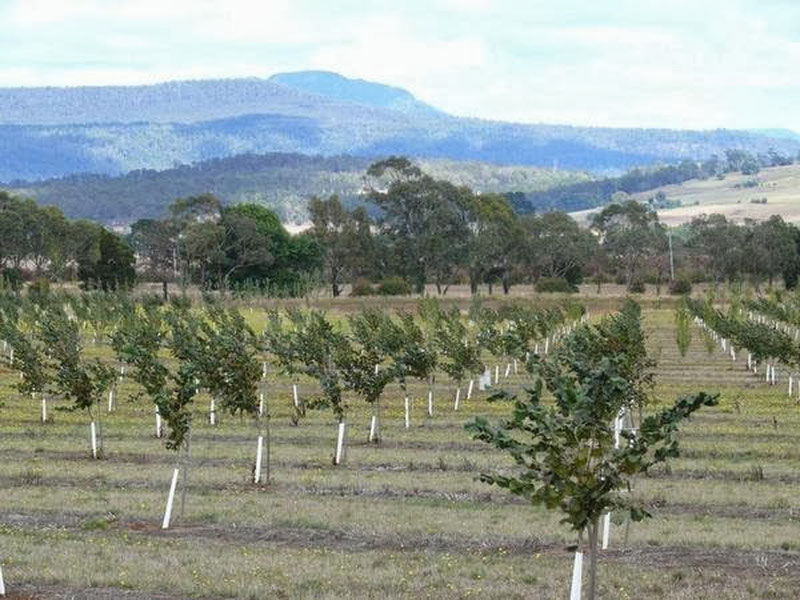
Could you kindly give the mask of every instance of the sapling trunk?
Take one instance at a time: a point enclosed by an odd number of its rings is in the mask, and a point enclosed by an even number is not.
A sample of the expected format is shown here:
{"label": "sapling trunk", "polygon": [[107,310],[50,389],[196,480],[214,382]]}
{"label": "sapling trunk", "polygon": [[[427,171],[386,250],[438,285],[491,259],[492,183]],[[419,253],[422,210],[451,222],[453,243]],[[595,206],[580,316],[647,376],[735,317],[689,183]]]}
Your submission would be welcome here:
{"label": "sapling trunk", "polygon": [[626,515],[626,520],[624,536],[623,546],[626,547],[628,546],[630,527],[631,519],[629,514]]}
{"label": "sapling trunk", "polygon": [[588,538],[590,550],[589,588],[589,600],[595,600],[596,586],[597,555],[598,551],[598,520],[596,519],[589,525],[588,532]]}
{"label": "sapling trunk", "polygon": [[265,448],[265,483],[269,485],[271,477],[271,435],[270,416],[268,412],[267,412],[264,417]]}
{"label": "sapling trunk", "polygon": [[185,451],[183,457],[183,469],[182,467],[183,474],[181,484],[181,503],[180,518],[184,519],[187,492],[189,471],[191,463],[191,447],[192,429],[190,425],[188,430],[185,445]]}

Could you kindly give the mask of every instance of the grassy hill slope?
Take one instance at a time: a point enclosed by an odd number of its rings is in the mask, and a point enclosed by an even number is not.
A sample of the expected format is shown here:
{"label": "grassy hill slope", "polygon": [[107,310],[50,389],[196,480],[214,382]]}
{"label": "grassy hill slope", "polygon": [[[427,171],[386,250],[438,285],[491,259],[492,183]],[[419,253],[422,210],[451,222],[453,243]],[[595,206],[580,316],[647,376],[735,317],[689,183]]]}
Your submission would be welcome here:
{"label": "grassy hill slope", "polygon": [[[658,210],[660,220],[673,226],[685,223],[700,215],[718,213],[739,223],[747,218],[761,220],[775,214],[781,215],[787,221],[800,222],[800,163],[788,166],[765,168],[756,176],[734,173],[727,174],[724,179],[689,180],[682,184],[665,186],[631,196],[636,199],[644,201],[663,191],[668,201],[680,202],[680,207]],[[572,213],[580,222],[586,222],[597,209]]]}
{"label": "grassy hill slope", "polygon": [[[740,222],[747,218],[762,220],[774,214],[780,215],[787,221],[800,222],[800,165],[794,165],[763,169],[757,176],[750,176],[729,173],[723,180],[713,179],[702,181],[692,180],[680,185],[660,188],[669,200],[681,201],[681,207],[659,211],[660,219],[669,224],[679,224],[688,221],[701,214],[720,213],[733,220]],[[646,199],[660,190],[637,195],[641,199]]]}

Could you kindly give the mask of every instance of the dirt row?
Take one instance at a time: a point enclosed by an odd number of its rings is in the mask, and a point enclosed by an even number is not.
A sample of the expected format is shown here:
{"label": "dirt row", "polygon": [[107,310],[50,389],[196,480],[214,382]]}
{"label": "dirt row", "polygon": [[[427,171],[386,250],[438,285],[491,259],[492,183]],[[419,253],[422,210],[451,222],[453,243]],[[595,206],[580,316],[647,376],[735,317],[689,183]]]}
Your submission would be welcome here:
{"label": "dirt row", "polygon": [[[702,480],[748,482],[768,484],[777,483],[800,484],[800,473],[771,473],[760,465],[747,463],[748,468],[739,470],[711,469],[668,469],[658,467],[648,474],[646,478],[657,480]],[[486,466],[465,458],[460,461],[448,462],[443,459],[438,462],[424,463],[404,463],[349,464],[337,467],[338,470],[362,472],[377,472],[468,473],[477,474],[486,470]],[[176,465],[176,457],[139,454],[115,453],[104,458],[103,462],[111,464],[154,465]],[[41,476],[34,471],[24,472],[14,475],[0,476],[0,482],[16,487],[35,486],[46,486],[53,482],[60,486],[59,479]],[[311,470],[326,468],[331,465],[325,458],[324,452],[320,452],[319,460],[299,461],[272,459],[271,466],[274,471]],[[214,467],[223,467],[229,470],[239,466],[244,474],[252,468],[251,459],[211,458],[193,458],[191,468]],[[87,461],[86,452],[49,452],[36,453],[37,458],[63,461]],[[28,456],[26,452],[0,451],[0,457],[11,457]],[[99,485],[120,485],[108,482],[105,478],[100,477],[81,481],[85,483],[95,481]],[[229,489],[238,483],[233,481],[222,485],[222,489]],[[142,487],[134,481],[130,481],[130,487]]]}
{"label": "dirt row", "polygon": [[[344,530],[292,527],[226,527],[219,525],[178,525],[165,532],[157,523],[119,520],[111,524],[112,529],[126,532],[130,535],[148,536],[160,539],[205,540],[236,544],[256,543],[295,548],[323,548],[334,551],[350,553],[374,551],[409,552],[444,552],[477,554],[504,553],[528,555],[537,553],[570,559],[575,547],[548,543],[535,536],[513,538],[494,536],[473,537],[445,535],[368,535]],[[635,546],[628,548],[603,550],[602,559],[635,565],[663,568],[686,568],[701,567],[741,573],[746,572],[750,576],[800,575],[800,553],[776,550],[754,551],[731,549],[712,549],[687,546]],[[15,526],[37,527],[41,525],[34,516],[27,520],[19,517]],[[65,522],[60,528],[79,530],[75,523],[68,523],[67,515],[63,514],[58,517]],[[80,530],[82,535],[104,535],[100,532],[90,533]]]}

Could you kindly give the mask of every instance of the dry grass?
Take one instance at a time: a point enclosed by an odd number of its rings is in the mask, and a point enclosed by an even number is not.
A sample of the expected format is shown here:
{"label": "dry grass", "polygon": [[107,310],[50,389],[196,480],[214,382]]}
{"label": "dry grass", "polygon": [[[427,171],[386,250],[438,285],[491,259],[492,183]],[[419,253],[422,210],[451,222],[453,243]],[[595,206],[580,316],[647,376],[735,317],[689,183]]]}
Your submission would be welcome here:
{"label": "dry grass", "polygon": [[[216,429],[204,422],[205,399],[198,401],[187,511],[168,534],[159,530],[173,458],[152,435],[151,407],[123,401],[112,415],[104,415],[106,460],[89,461],[86,419],[82,414],[56,412],[53,424],[38,424],[38,405],[13,393],[14,373],[0,372],[0,527],[3,568],[9,587],[36,597],[379,598],[564,598],[572,559],[566,547],[575,537],[558,522],[558,515],[525,504],[475,480],[480,471],[508,466],[507,458],[471,440],[462,427],[467,418],[480,413],[498,418],[508,407],[477,397],[453,413],[450,384],[440,379],[434,418],[423,417],[423,387],[415,387],[416,403],[412,430],[403,429],[399,390],[388,390],[382,446],[366,444],[368,411],[354,399],[350,412],[351,432],[347,466],[331,466],[336,427],[329,413],[314,413],[297,428],[288,423],[291,398],[289,380],[272,381],[268,395],[273,413],[273,484],[257,487],[249,483],[256,434],[252,424],[225,417]],[[639,481],[635,492],[652,508],[654,519],[630,526],[629,545],[621,550],[624,522],[616,515],[611,550],[601,557],[601,598],[794,598],[800,579],[800,451],[800,416],[782,386],[766,387],[719,353],[707,355],[696,333],[689,356],[680,359],[674,346],[671,311],[651,309],[646,313],[651,346],[660,359],[657,395],[665,403],[679,394],[703,388],[722,392],[721,405],[694,418],[682,431],[683,458]],[[620,300],[603,298],[591,307],[599,313]],[[518,387],[525,379],[513,378],[508,383]],[[123,399],[134,390],[126,383]],[[262,315],[248,312],[256,324]]]}
{"label": "dry grass", "polygon": [[[688,222],[695,217],[704,214],[719,213],[736,222],[741,222],[746,218],[764,220],[776,214],[791,222],[800,222],[800,164],[763,169],[757,176],[727,174],[724,179],[690,180],[682,184],[665,186],[639,194],[633,194],[634,198],[644,201],[661,191],[671,200],[679,200],[683,206],[658,211],[660,220],[669,225],[677,225]],[[571,213],[580,222],[586,223],[596,209]],[[744,187],[750,180],[758,183],[757,187]],[[759,203],[763,198],[768,199],[765,204]]]}

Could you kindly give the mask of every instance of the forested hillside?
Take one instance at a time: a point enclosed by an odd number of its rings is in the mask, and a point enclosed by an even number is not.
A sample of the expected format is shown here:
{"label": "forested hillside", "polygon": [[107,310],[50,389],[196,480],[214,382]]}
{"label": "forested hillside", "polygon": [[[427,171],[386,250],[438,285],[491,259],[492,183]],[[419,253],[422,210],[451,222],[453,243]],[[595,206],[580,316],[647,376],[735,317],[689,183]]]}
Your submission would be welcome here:
{"label": "forested hillside", "polygon": [[[264,155],[240,155],[235,157],[205,161],[192,166],[183,166],[162,171],[138,170],[119,176],[95,175],[76,175],[12,188],[14,193],[35,198],[40,204],[59,206],[68,217],[97,219],[105,222],[126,221],[163,216],[166,206],[177,198],[212,193],[226,203],[252,202],[269,206],[286,222],[303,222],[307,220],[307,204],[310,197],[336,194],[349,201],[359,200],[363,187],[363,178],[371,159],[345,156],[328,157],[273,153]],[[422,162],[423,169],[435,176],[483,192],[505,192],[511,190],[527,192],[589,179],[584,173],[525,167],[500,166],[483,163],[431,160]]]}

